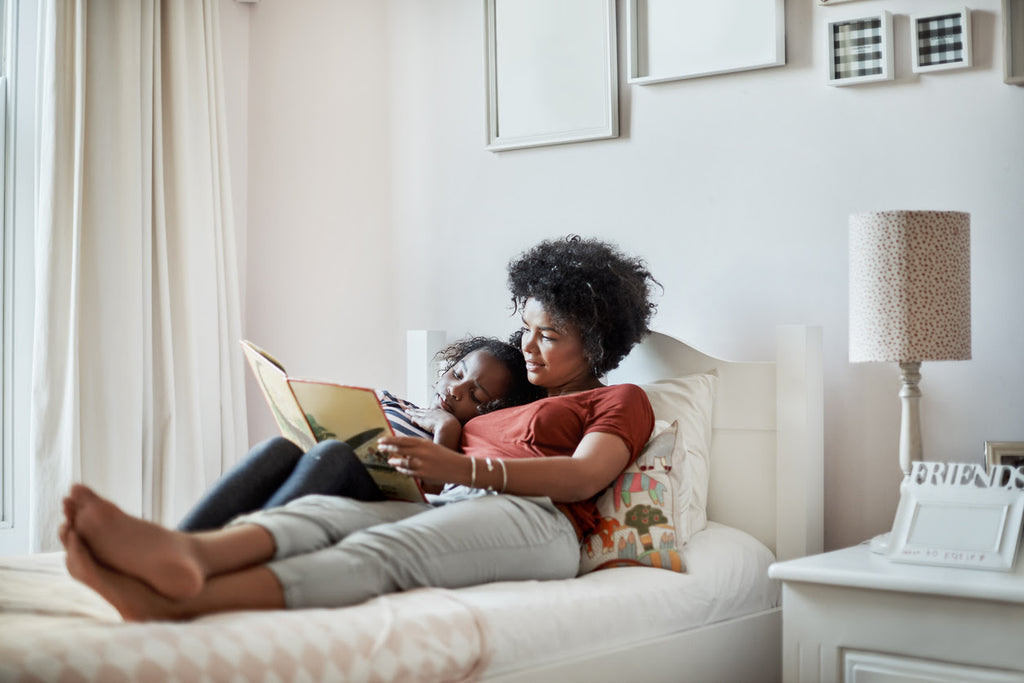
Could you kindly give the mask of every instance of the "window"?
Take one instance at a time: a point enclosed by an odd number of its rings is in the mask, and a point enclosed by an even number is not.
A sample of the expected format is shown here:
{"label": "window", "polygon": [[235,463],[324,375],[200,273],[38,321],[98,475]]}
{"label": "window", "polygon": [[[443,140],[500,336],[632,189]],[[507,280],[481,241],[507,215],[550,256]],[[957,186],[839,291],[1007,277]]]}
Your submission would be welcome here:
{"label": "window", "polygon": [[32,342],[34,195],[35,82],[38,8],[33,0],[0,0],[0,76],[3,82],[0,99],[0,229],[2,233],[2,258],[0,264],[2,339],[0,358],[0,491],[0,555],[30,552],[27,493],[30,489],[29,412]]}
{"label": "window", "polygon": [[7,313],[10,308],[7,301],[7,296],[10,289],[7,284],[7,273],[8,235],[4,197],[6,193],[5,171],[7,167],[6,143],[7,119],[6,115],[7,95],[7,66],[9,62],[6,48],[8,44],[8,29],[7,4],[4,0],[0,0],[0,232],[3,257],[0,261],[0,293],[0,317],[3,333],[2,342],[3,357],[0,363],[0,385],[3,389],[0,393],[0,444],[4,444],[0,452],[0,529],[9,529],[12,524],[12,491],[11,461],[12,455],[7,445],[8,427],[7,408],[10,404],[7,379],[9,375],[7,358],[9,347]]}

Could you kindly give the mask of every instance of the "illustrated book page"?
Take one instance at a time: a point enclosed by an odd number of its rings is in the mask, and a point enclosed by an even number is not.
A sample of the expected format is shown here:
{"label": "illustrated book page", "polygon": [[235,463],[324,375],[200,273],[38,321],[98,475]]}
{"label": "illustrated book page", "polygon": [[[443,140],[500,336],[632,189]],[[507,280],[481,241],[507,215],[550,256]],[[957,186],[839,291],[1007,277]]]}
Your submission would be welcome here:
{"label": "illustrated book page", "polygon": [[377,439],[393,433],[375,391],[367,388],[347,386],[323,381],[290,378],[281,363],[268,353],[251,342],[243,341],[242,346],[248,362],[266,399],[282,435],[297,444],[305,451],[318,442],[327,439],[334,439],[348,443],[383,493],[390,498],[423,502],[424,496],[417,480],[397,471],[387,463],[387,458],[377,450]]}

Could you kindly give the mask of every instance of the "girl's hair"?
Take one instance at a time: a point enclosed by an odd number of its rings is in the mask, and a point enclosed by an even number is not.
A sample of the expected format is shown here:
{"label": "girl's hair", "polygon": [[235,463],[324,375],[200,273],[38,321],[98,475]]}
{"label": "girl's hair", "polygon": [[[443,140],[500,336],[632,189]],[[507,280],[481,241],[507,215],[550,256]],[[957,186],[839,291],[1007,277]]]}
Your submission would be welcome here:
{"label": "girl's hair", "polygon": [[436,356],[442,365],[442,372],[447,372],[467,355],[478,350],[485,350],[507,367],[510,373],[509,389],[503,397],[481,405],[479,409],[480,414],[503,408],[525,404],[547,395],[544,389],[531,384],[528,380],[524,358],[520,348],[497,338],[482,336],[474,336],[461,339],[446,346]]}
{"label": "girl's hair", "polygon": [[662,287],[649,271],[643,259],[625,255],[615,245],[595,239],[571,235],[560,239],[543,241],[510,262],[508,268],[508,281],[515,313],[531,298],[537,300],[557,324],[571,326],[580,334],[587,359],[595,376],[599,377],[618,366],[635,344],[645,337],[656,309],[652,300],[654,287]]}

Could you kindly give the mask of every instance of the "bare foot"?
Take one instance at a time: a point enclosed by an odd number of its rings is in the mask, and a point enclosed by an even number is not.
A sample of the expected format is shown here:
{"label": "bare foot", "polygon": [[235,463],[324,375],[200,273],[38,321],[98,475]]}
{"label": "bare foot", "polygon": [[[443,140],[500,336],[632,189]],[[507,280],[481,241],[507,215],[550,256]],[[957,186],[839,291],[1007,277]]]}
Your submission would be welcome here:
{"label": "bare foot", "polygon": [[126,621],[143,621],[175,618],[174,604],[138,579],[104,568],[94,559],[86,545],[74,530],[69,529],[64,535],[66,552],[66,565],[71,576],[93,589],[111,604]]}
{"label": "bare foot", "polygon": [[66,520],[61,524],[58,530],[58,536],[63,546],[67,546],[67,532],[74,527],[74,505],[69,497],[63,498],[63,512]]}
{"label": "bare foot", "polygon": [[85,486],[75,484],[65,500],[66,527],[61,530],[62,539],[75,536],[88,547],[88,551],[95,560],[119,573],[142,581],[158,593],[175,600],[192,597],[199,593],[205,581],[205,572],[194,552],[191,541],[187,535],[129,515]]}

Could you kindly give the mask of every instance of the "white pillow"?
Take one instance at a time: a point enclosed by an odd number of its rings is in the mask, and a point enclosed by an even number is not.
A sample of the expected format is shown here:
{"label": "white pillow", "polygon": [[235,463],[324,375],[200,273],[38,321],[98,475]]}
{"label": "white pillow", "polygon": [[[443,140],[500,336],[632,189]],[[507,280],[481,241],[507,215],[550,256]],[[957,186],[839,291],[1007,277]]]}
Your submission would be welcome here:
{"label": "white pillow", "polygon": [[650,400],[656,420],[670,423],[677,422],[679,432],[675,443],[669,475],[676,500],[675,509],[676,519],[675,530],[680,547],[695,533],[704,529],[707,523],[706,511],[709,479],[713,405],[718,383],[717,371],[710,371],[641,385]]}

